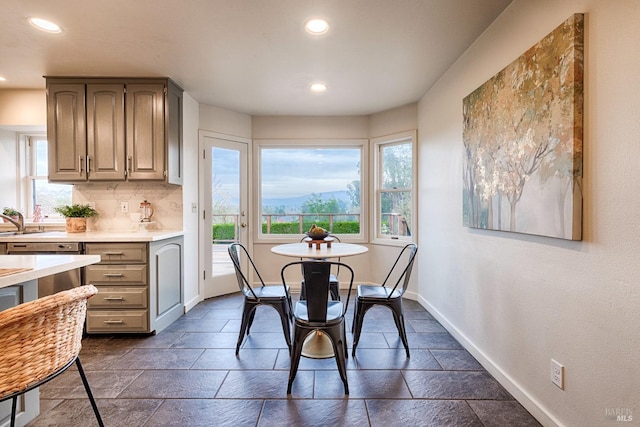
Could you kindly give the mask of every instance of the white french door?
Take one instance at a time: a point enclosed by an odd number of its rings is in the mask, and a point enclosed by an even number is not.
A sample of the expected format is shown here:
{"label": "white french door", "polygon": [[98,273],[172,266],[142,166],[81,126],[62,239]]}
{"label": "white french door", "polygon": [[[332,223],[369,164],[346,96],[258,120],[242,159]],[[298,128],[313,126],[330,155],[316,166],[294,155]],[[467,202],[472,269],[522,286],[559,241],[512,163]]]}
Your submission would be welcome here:
{"label": "white french door", "polygon": [[201,277],[200,294],[208,298],[238,291],[238,286],[233,266],[228,254],[228,248],[231,243],[238,242],[247,246],[248,238],[249,210],[248,202],[249,164],[248,151],[250,140],[201,131],[200,136],[200,207],[200,255]]}

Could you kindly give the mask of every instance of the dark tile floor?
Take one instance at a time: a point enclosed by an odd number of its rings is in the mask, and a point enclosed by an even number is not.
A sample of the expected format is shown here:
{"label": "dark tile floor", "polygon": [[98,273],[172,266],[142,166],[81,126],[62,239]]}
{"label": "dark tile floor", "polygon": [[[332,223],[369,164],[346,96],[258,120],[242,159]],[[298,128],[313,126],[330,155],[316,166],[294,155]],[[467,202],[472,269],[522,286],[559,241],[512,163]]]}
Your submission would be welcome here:
{"label": "dark tile floor", "polygon": [[[104,420],[107,426],[335,426],[539,426],[538,422],[498,383],[479,364],[435,319],[416,302],[405,299],[405,312],[411,357],[407,359],[390,312],[387,308],[373,308],[366,315],[361,339],[355,358],[349,357],[347,364],[350,394],[346,397],[334,360],[302,358],[291,396],[286,395],[289,359],[277,312],[269,307],[259,307],[250,335],[245,341],[237,358],[234,351],[240,324],[242,299],[239,293],[204,301],[161,333],[147,337],[95,336],[84,338],[81,359]],[[77,372],[71,369],[41,388],[41,415],[28,426],[90,426],[97,425]],[[350,326],[353,312],[349,310],[347,319]]]}

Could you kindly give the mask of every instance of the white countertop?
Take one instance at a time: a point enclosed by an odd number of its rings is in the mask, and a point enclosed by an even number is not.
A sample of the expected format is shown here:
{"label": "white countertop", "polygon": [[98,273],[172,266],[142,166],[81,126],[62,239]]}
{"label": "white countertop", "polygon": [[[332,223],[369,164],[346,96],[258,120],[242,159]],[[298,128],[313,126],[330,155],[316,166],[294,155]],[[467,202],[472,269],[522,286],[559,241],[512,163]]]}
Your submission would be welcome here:
{"label": "white countertop", "polygon": [[62,272],[78,268],[95,263],[100,262],[100,255],[0,255],[0,268],[30,268],[30,270],[0,277],[0,288],[6,287]]}
{"label": "white countertop", "polygon": [[138,232],[126,231],[89,231],[82,233],[68,233],[64,231],[48,231],[37,233],[20,234],[4,236],[0,236],[0,243],[5,242],[54,242],[58,243],[73,242],[153,242],[181,236],[185,233],[180,230],[160,230],[156,231],[142,231]]}

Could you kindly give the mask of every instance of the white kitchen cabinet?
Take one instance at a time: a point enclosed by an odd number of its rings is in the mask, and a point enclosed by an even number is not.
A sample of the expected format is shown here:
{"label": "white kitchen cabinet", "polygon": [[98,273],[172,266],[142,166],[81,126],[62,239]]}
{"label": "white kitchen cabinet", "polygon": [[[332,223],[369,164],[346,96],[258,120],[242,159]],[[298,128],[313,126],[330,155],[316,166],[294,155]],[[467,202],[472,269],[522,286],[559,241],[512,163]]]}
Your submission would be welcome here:
{"label": "white kitchen cabinet", "polygon": [[162,181],[174,184],[182,184],[183,173],[182,168],[182,89],[170,79],[57,77],[47,77],[47,127],[49,146],[49,180],[55,182],[65,182],[143,180]]}

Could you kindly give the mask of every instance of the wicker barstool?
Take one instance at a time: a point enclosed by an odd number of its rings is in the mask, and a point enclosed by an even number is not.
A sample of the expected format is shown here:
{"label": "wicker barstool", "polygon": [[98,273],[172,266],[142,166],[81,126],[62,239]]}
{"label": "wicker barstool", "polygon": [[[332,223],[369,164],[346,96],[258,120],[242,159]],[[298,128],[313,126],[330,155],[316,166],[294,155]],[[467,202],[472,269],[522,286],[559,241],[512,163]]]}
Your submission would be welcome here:
{"label": "wicker barstool", "polygon": [[64,291],[16,306],[0,312],[0,388],[0,402],[12,399],[11,427],[15,425],[17,397],[51,380],[66,370],[75,362],[99,425],[104,426],[78,356],[80,350],[86,311],[87,299],[98,292],[94,286],[88,285]]}

